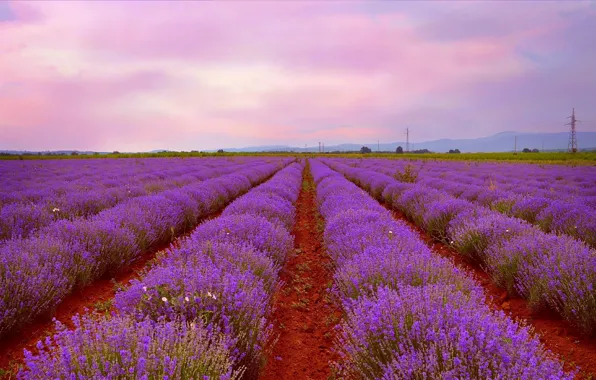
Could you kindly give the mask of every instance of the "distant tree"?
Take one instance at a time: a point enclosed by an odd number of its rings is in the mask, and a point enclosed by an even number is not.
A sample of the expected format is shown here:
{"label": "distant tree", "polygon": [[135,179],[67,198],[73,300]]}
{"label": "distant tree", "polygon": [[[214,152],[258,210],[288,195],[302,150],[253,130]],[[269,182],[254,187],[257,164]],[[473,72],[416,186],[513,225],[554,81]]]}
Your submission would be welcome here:
{"label": "distant tree", "polygon": [[532,150],[533,153],[539,153],[540,151],[539,150],[535,148],[535,149]]}
{"label": "distant tree", "polygon": [[524,153],[529,153],[532,151],[528,148],[525,148],[521,151]]}
{"label": "distant tree", "polygon": [[73,156],[77,156],[80,154],[78,152],[74,151],[69,155]]}
{"label": "distant tree", "polygon": [[217,153],[224,153],[224,150],[223,149],[219,149],[218,151],[217,149]]}
{"label": "distant tree", "polygon": [[360,153],[366,154],[364,153],[370,153],[372,152],[370,148],[365,146],[363,146],[362,148],[361,146]]}
{"label": "distant tree", "polygon": [[113,154],[120,154],[120,152],[118,151],[113,151],[112,155]]}
{"label": "distant tree", "polygon": [[403,148],[400,146],[399,145],[396,149],[396,153],[398,154],[402,154],[403,152]]}
{"label": "distant tree", "polygon": [[459,149],[456,148],[454,151],[455,154],[460,154],[461,153]]}

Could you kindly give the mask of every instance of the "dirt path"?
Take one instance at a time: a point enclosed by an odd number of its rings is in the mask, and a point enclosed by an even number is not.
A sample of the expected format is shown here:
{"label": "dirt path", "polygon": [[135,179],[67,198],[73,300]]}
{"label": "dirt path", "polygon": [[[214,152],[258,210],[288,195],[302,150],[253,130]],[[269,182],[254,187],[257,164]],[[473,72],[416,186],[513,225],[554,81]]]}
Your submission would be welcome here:
{"label": "dirt path", "polygon": [[273,348],[260,377],[261,380],[302,379],[327,379],[331,374],[329,362],[339,359],[331,350],[335,334],[334,327],[341,318],[341,313],[328,296],[328,286],[332,283],[331,263],[322,246],[323,221],[317,210],[315,186],[308,164],[304,171],[302,188],[297,203],[297,215],[293,233],[295,237],[295,254],[284,267],[280,276],[285,285],[274,297],[274,311],[272,318],[275,322],[275,332],[279,335],[279,339]]}
{"label": "dirt path", "polygon": [[542,343],[563,361],[566,370],[575,369],[578,365],[581,369],[576,379],[593,379],[596,375],[596,339],[585,337],[557,314],[549,310],[537,312],[530,309],[526,300],[516,295],[508,295],[506,290],[494,284],[488,274],[477,264],[446,245],[435,241],[422,229],[410,221],[399,211],[391,210],[395,218],[406,222],[435,253],[452,260],[457,265],[465,270],[482,285],[489,299],[489,306],[494,309],[503,311],[515,319],[520,320],[532,327]]}
{"label": "dirt path", "polygon": [[[181,238],[188,236],[192,232],[188,232],[171,243],[161,245],[142,255],[127,267],[123,268],[113,276],[99,279],[82,289],[72,293],[59,303],[54,313],[50,315],[41,316],[29,324],[25,326],[16,334],[4,337],[0,343],[0,379],[12,379],[22,364],[24,358],[23,351],[25,349],[36,353],[36,345],[38,341],[55,332],[53,317],[69,327],[73,327],[71,318],[77,314],[84,315],[109,313],[112,309],[112,301],[118,288],[127,286],[130,280],[141,277],[144,273],[161,253],[165,253],[166,249],[176,247]],[[221,210],[199,221],[197,225],[206,220],[217,217],[221,214]]]}

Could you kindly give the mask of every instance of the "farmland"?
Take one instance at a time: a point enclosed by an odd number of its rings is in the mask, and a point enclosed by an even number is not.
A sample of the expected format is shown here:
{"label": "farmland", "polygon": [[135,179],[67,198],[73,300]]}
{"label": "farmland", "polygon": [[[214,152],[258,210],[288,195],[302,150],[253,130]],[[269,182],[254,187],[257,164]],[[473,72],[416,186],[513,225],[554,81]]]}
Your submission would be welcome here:
{"label": "farmland", "polygon": [[397,379],[588,379],[596,374],[596,167],[588,165],[551,165],[552,155],[537,164],[509,162],[507,158],[486,160],[388,159],[382,156],[320,155],[223,155],[149,158],[145,157],[60,160],[0,160],[0,377],[31,379],[57,378],[284,379],[296,378]]}

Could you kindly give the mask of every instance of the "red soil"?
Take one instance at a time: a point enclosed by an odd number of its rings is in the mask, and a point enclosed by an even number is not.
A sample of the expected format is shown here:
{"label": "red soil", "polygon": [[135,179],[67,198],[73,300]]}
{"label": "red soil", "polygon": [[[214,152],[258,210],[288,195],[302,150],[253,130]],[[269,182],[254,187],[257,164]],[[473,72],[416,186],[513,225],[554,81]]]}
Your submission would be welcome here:
{"label": "red soil", "polygon": [[[172,243],[163,244],[137,258],[134,262],[109,278],[102,278],[83,288],[68,295],[57,307],[55,312],[38,318],[14,334],[3,338],[0,342],[0,379],[7,378],[12,378],[22,364],[24,359],[23,350],[26,349],[32,352],[36,352],[36,342],[55,332],[55,325],[52,319],[54,318],[69,327],[73,327],[71,318],[77,314],[83,315],[100,312],[95,307],[103,304],[111,309],[111,302],[118,288],[127,286],[130,280],[141,277],[144,271],[149,265],[151,261],[157,257],[160,252],[165,253],[166,248],[173,248],[177,245],[180,238],[189,235],[185,234]],[[221,215],[219,211],[201,220],[206,220]],[[103,313],[111,310],[102,310]]]}
{"label": "red soil", "polygon": [[421,239],[436,253],[453,261],[456,265],[465,270],[481,284],[487,295],[489,306],[494,309],[503,311],[514,319],[531,327],[537,335],[541,342],[563,362],[566,370],[581,369],[575,378],[579,379],[592,379],[596,374],[596,340],[592,337],[586,337],[552,310],[534,311],[530,309],[526,300],[516,295],[511,295],[504,289],[492,283],[490,276],[476,263],[444,244],[433,240],[425,231],[410,221],[399,211],[391,210],[395,218],[404,221],[414,230],[419,233]]}
{"label": "red soil", "polygon": [[260,378],[262,380],[297,379],[326,379],[331,375],[330,362],[339,359],[331,349],[335,335],[334,325],[341,319],[341,313],[328,295],[328,285],[332,282],[331,263],[322,246],[322,219],[316,208],[315,185],[307,165],[303,175],[303,188],[298,198],[296,222],[293,232],[295,239],[295,254],[284,267],[280,276],[284,285],[274,297],[274,310],[272,318],[275,322],[275,332],[279,338],[270,353]]}

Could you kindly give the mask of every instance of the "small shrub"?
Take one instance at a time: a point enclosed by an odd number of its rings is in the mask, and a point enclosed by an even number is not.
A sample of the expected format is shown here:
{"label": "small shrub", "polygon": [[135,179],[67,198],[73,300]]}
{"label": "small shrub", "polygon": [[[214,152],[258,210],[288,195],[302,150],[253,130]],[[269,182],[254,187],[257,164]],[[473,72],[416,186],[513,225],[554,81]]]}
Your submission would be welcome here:
{"label": "small shrub", "polygon": [[414,166],[411,164],[407,164],[405,167],[403,172],[399,171],[399,170],[394,174],[394,178],[401,182],[414,183],[416,182],[419,174],[419,172],[415,170]]}

